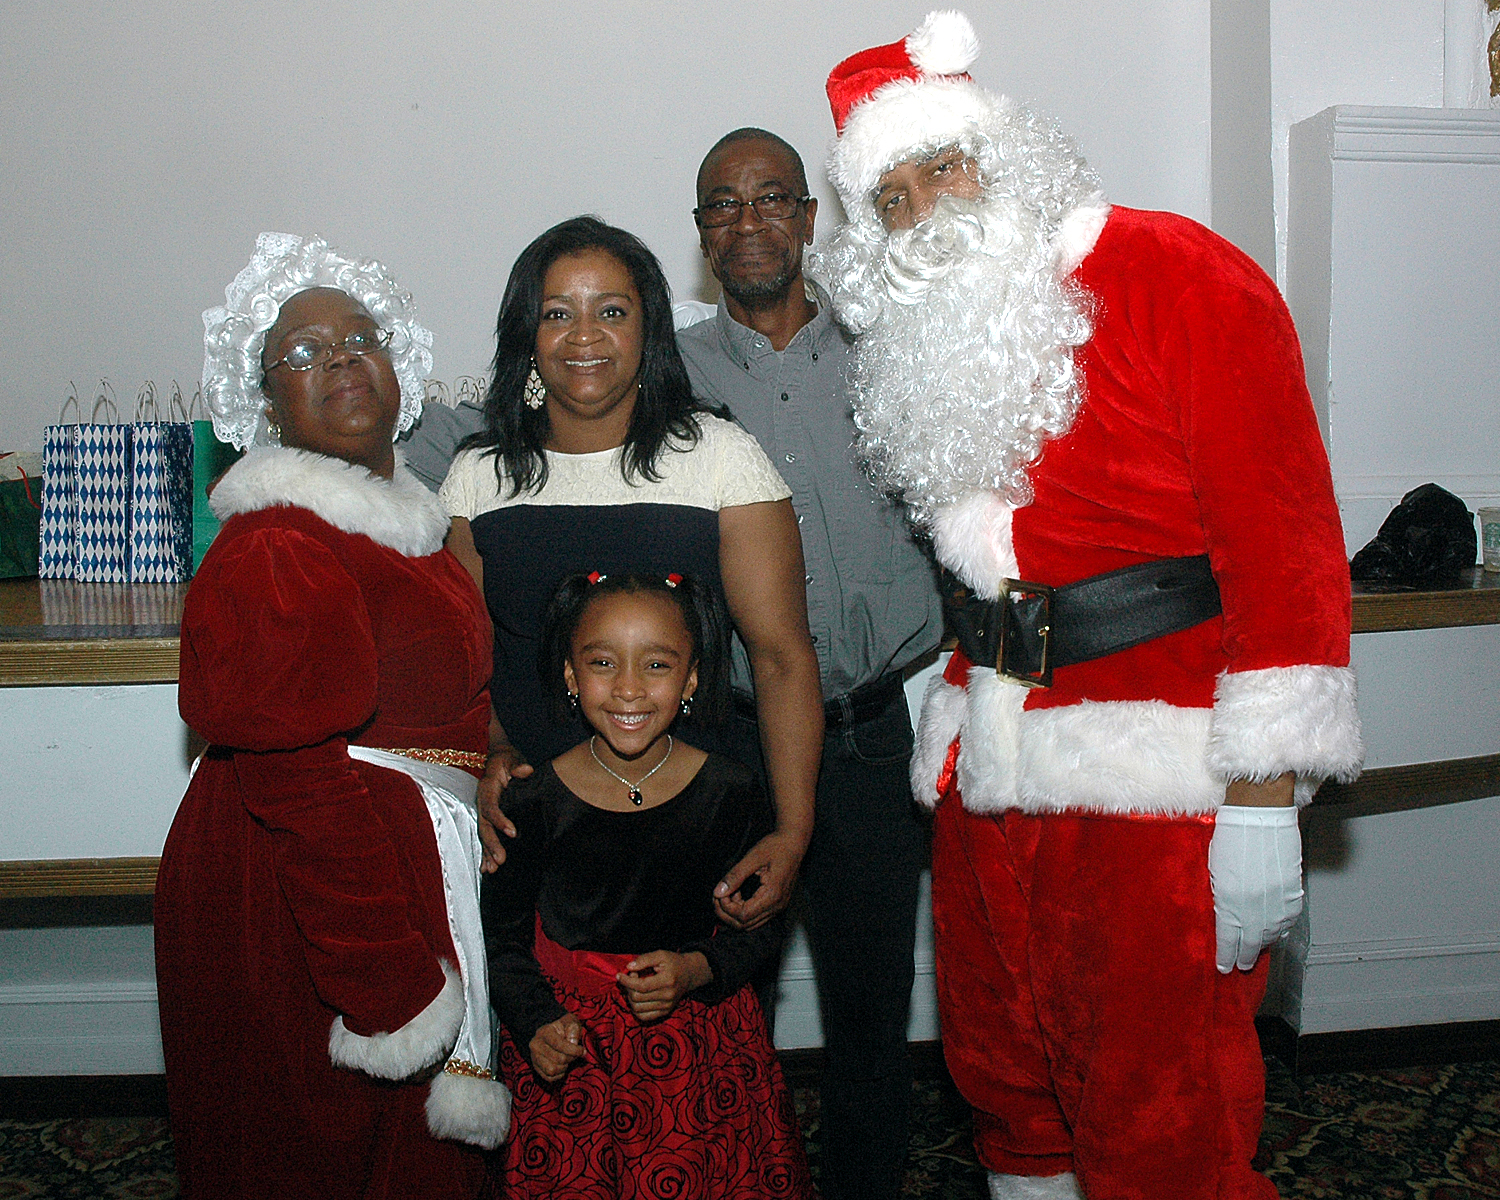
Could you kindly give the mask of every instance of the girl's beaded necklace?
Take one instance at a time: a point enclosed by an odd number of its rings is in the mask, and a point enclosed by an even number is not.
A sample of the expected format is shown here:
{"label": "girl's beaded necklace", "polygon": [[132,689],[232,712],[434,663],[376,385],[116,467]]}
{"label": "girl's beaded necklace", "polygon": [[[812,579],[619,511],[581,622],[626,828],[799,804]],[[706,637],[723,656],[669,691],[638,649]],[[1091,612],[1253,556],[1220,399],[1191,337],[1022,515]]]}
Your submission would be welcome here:
{"label": "girl's beaded necklace", "polygon": [[643,803],[643,796],[639,788],[669,760],[675,746],[672,736],[667,734],[668,748],[661,760],[637,781],[633,783],[607,766],[598,755],[595,746],[598,734],[591,737],[589,743],[590,754],[601,769],[628,789],[628,798],[633,805],[640,807]]}

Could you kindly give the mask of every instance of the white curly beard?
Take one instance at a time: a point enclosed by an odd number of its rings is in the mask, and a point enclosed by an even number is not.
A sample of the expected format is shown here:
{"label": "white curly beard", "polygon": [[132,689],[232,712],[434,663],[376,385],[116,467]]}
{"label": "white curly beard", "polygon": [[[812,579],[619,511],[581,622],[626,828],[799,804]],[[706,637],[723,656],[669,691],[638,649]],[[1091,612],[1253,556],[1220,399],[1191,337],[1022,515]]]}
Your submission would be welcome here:
{"label": "white curly beard", "polygon": [[975,202],[945,196],[921,226],[886,237],[850,223],[815,258],[816,273],[829,292],[837,319],[858,334],[851,379],[860,454],[878,485],[904,499],[915,526],[930,526],[934,508],[979,488],[996,491],[1016,506],[1031,499],[1026,469],[1039,456],[1044,440],[1068,429],[1082,400],[1072,352],[1092,334],[1085,295],[1058,278],[1050,232],[1036,214],[1011,197],[993,195]]}

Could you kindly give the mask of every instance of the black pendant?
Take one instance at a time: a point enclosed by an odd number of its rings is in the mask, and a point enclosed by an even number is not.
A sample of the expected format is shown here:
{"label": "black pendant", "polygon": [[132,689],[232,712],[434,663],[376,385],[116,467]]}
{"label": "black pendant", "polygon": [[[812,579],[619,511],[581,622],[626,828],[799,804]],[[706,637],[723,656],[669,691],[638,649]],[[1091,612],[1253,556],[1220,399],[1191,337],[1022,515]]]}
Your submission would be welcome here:
{"label": "black pendant", "polygon": [[643,802],[642,792],[636,787],[631,787],[628,794],[632,804],[636,806],[641,806]]}

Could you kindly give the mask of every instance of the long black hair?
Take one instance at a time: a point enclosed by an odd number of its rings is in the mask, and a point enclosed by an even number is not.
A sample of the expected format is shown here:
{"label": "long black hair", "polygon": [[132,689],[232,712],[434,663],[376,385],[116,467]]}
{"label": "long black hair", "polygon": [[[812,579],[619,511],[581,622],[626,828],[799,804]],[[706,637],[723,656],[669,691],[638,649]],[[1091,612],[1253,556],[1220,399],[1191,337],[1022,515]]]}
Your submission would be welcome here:
{"label": "long black hair", "polygon": [[718,725],[728,716],[730,691],[730,622],[718,592],[688,576],[661,576],[639,572],[622,572],[605,575],[576,573],[564,579],[550,600],[544,619],[538,658],[539,673],[556,716],[565,721],[571,711],[563,667],[571,656],[574,637],[588,605],[607,596],[619,594],[649,594],[666,596],[678,607],[691,640],[699,681],[693,697],[694,720],[706,725]]}
{"label": "long black hair", "polygon": [[480,447],[494,452],[497,483],[511,496],[540,491],[549,475],[544,450],[551,431],[546,406],[534,410],[524,404],[524,387],[530,371],[540,322],[545,275],[556,259],[595,249],[610,254],[626,268],[642,300],[642,353],[637,396],[622,449],[621,470],[627,482],[659,480],[657,465],[670,437],[689,447],[701,434],[696,414],[728,415],[724,410],[696,401],[675,341],[670,290],[658,260],[638,237],[591,216],[580,216],[553,226],[528,245],[512,267],[497,320],[492,377],[485,399],[486,429],[464,440],[460,448]]}

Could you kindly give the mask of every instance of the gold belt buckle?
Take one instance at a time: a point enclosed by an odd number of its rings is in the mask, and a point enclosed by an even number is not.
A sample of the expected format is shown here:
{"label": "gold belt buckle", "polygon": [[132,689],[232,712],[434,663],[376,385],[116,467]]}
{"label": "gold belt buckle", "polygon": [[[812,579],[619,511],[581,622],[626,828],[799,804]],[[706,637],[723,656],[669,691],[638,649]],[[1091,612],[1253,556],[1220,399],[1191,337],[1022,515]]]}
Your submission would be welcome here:
{"label": "gold belt buckle", "polygon": [[[996,670],[1002,676],[1029,688],[1046,688],[1052,685],[1052,667],[1050,659],[1050,639],[1054,590],[1051,586],[1017,579],[1001,579],[997,607],[998,625],[996,651]],[[1037,630],[1041,643],[1040,661],[1035,672],[1026,671],[1006,661],[1012,656],[1020,637],[1011,630],[1016,619],[1015,601],[1038,598],[1042,601],[1042,611]]]}

